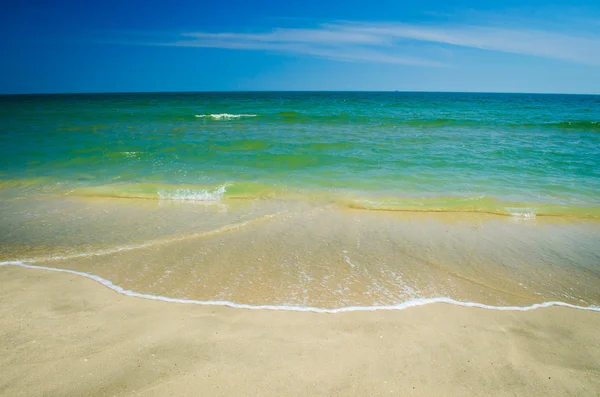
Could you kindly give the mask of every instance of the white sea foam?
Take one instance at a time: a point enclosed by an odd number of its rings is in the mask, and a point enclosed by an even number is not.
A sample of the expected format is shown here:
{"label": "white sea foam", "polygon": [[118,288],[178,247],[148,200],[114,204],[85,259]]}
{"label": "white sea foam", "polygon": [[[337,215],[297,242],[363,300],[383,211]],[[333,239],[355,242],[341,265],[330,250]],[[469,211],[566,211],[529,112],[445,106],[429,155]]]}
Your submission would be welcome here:
{"label": "white sea foam", "polygon": [[510,215],[511,216],[519,219],[530,220],[535,218],[536,216],[535,212],[511,212]]}
{"label": "white sea foam", "polygon": [[393,310],[402,310],[408,308],[422,306],[435,303],[443,303],[466,307],[474,307],[484,309],[506,311],[527,311],[554,306],[561,307],[567,307],[575,309],[600,312],[600,307],[592,306],[580,306],[558,301],[546,302],[525,306],[495,306],[472,302],[463,302],[446,297],[411,299],[395,305],[373,306],[350,306],[331,309],[306,306],[272,305],[256,305],[242,304],[223,300],[207,301],[173,298],[162,296],[140,293],[125,289],[114,284],[110,281],[93,274],[71,270],[31,265],[18,261],[0,262],[0,266],[14,265],[24,268],[59,272],[77,275],[96,281],[116,292],[128,296],[172,303],[193,304],[207,306],[226,306],[234,308],[254,310],[272,310],[306,312],[325,313],[336,313],[360,311]]}
{"label": "white sea foam", "polygon": [[347,254],[348,254],[348,251],[345,250],[343,251],[344,255],[343,255],[346,262],[349,265],[353,268],[354,268],[357,266],[353,263],[352,263],[350,259]]}
{"label": "white sea foam", "polygon": [[203,114],[195,115],[195,117],[200,118],[210,118],[216,120],[220,120],[235,119],[247,117],[255,117],[258,115],[254,114],[232,114],[225,113],[221,114]]}
{"label": "white sea foam", "polygon": [[158,193],[160,199],[167,200],[190,201],[219,202],[222,198],[226,191],[227,183],[214,189],[205,189],[207,190],[199,189],[186,189],[164,190],[159,190]]}

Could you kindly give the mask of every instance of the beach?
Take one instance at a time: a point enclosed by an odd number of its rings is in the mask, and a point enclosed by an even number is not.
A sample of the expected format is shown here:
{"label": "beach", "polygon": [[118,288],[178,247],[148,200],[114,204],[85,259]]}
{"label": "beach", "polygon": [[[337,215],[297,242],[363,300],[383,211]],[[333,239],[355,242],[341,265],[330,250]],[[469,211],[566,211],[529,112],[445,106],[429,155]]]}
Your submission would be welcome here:
{"label": "beach", "polygon": [[3,350],[0,360],[0,396],[89,396],[282,395],[379,396],[383,395],[446,396],[597,396],[600,389],[600,313],[567,308],[553,307],[524,312],[491,310],[435,304],[395,311],[374,311],[331,314],[235,309],[225,307],[176,304],[123,296],[91,280],[75,275],[7,266],[0,266],[0,344]]}
{"label": "beach", "polygon": [[357,395],[465,396],[469,395],[598,396],[600,383],[600,156],[597,97],[568,95],[358,92],[216,92],[5,96],[0,99],[0,306],[0,396]]}

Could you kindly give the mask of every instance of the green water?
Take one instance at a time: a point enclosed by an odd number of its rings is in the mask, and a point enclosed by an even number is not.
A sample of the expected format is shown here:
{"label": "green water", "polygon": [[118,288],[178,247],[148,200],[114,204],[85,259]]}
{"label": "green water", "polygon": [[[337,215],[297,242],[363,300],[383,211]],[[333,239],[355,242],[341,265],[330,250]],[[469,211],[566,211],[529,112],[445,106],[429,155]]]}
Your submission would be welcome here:
{"label": "green water", "polygon": [[500,306],[560,301],[586,307],[600,304],[600,96],[431,93],[142,93],[136,94],[0,96],[0,266],[10,261],[95,275],[134,292],[180,299],[294,307],[329,308],[397,305],[413,299],[449,299]]}
{"label": "green water", "polygon": [[360,198],[359,206],[391,209],[395,207],[476,210],[597,216],[600,191],[600,96],[422,93],[192,93],[188,94],[122,94],[50,96],[6,96],[0,98],[0,131],[3,143],[0,149],[1,177],[5,186],[24,185],[23,191],[36,191],[36,187],[66,191],[76,188],[99,187],[102,195],[158,197],[202,200],[216,196],[209,193],[227,183],[224,195],[327,194],[337,198]]}

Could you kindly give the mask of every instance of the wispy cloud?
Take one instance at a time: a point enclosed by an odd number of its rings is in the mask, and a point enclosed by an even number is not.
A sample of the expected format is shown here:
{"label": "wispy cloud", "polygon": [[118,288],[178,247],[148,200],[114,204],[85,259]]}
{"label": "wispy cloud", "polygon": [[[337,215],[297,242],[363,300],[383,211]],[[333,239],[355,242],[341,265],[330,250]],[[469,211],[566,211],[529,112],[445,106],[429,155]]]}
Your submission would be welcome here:
{"label": "wispy cloud", "polygon": [[405,24],[374,25],[370,24],[355,24],[343,27],[357,33],[362,32],[392,39],[405,39],[486,50],[543,57],[597,65],[600,64],[600,36],[571,35],[563,33],[537,29],[504,28],[469,25],[454,27],[424,26]]}
{"label": "wispy cloud", "polygon": [[324,25],[313,29],[277,29],[264,33],[211,33],[199,32],[185,33],[182,40],[168,43],[165,45],[178,46],[216,48],[246,50],[257,50],[308,55],[343,61],[362,62],[371,62],[428,66],[444,66],[441,62],[403,53],[397,45],[383,35],[335,26]]}
{"label": "wispy cloud", "polygon": [[442,48],[468,48],[548,58],[593,65],[600,65],[600,36],[591,34],[587,35],[576,35],[556,30],[510,27],[470,25],[433,25],[398,23],[366,23],[349,21],[325,24],[309,29],[276,28],[263,33],[209,32],[191,32],[183,34],[179,40],[162,44],[172,46],[203,47],[243,50],[255,50],[284,53],[309,55],[343,61],[389,63],[428,66],[442,66],[447,62],[443,59],[433,59],[431,53],[426,51],[427,57],[421,49],[436,46]]}

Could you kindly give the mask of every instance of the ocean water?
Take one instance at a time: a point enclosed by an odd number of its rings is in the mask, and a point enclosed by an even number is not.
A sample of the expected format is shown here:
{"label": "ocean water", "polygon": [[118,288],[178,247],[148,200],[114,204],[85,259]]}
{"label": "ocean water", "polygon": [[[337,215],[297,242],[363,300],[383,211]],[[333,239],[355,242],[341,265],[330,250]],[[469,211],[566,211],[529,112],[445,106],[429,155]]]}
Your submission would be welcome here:
{"label": "ocean water", "polygon": [[600,96],[449,93],[264,93],[181,93],[0,96],[0,205],[1,211],[0,260],[86,273],[140,294],[205,302],[224,301],[243,305],[324,308],[395,306],[414,300],[442,299],[496,306],[524,306],[557,301],[585,307],[600,305]]}

